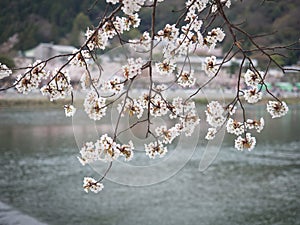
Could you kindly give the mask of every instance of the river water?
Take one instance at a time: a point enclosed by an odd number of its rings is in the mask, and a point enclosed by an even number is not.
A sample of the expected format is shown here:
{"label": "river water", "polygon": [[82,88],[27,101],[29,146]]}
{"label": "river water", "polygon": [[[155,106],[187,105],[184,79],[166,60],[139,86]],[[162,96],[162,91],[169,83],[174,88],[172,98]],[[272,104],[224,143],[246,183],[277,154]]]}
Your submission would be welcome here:
{"label": "river water", "polygon": [[[250,109],[250,115],[265,115],[266,125],[261,136],[256,135],[258,142],[254,152],[240,152],[231,147],[233,143],[233,136],[226,136],[219,151],[211,165],[205,171],[199,171],[199,163],[204,153],[205,140],[199,138],[198,145],[191,159],[184,163],[184,167],[167,179],[148,186],[136,187],[129,185],[122,185],[109,180],[104,181],[105,187],[102,192],[96,195],[92,193],[86,194],[82,188],[82,180],[85,175],[95,176],[95,172],[90,166],[82,167],[76,158],[79,151],[74,137],[73,130],[74,125],[70,119],[66,119],[62,111],[57,110],[31,109],[1,109],[0,114],[0,178],[0,224],[44,224],[63,225],[67,224],[108,225],[114,224],[127,225],[141,224],[166,225],[185,225],[262,224],[300,224],[300,106],[291,106],[291,110],[285,118],[270,121],[270,116],[264,114],[264,108]],[[84,124],[79,122],[75,128],[85,133],[88,128]],[[135,176],[124,173],[129,183]]]}

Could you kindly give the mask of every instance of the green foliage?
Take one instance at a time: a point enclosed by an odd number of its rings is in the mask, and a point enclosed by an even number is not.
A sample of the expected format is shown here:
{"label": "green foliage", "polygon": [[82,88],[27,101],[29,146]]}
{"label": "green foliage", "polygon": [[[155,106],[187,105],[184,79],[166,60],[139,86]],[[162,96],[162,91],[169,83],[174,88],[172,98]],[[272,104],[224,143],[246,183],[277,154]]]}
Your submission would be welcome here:
{"label": "green foliage", "polygon": [[273,58],[272,59],[278,64],[282,66],[285,64],[285,61],[283,57],[279,55],[275,55],[271,57]]}
{"label": "green foliage", "polygon": [[15,63],[14,62],[10,57],[2,55],[0,55],[0,61],[3,65],[4,64],[9,68],[13,68],[15,67]]}
{"label": "green foliage", "polygon": [[79,12],[73,22],[72,30],[70,36],[70,44],[76,46],[80,46],[81,42],[80,41],[80,34],[86,30],[86,29],[92,25],[92,23],[89,18],[88,16],[81,12],[80,13]]}

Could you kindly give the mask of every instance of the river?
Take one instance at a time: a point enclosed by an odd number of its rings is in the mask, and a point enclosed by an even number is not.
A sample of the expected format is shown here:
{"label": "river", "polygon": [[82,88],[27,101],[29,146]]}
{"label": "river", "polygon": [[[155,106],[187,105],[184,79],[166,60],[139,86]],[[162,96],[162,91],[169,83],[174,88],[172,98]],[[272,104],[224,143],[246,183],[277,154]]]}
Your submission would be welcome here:
{"label": "river", "polygon": [[[264,115],[266,122],[262,135],[257,135],[257,147],[251,152],[239,152],[232,147],[233,141],[232,136],[226,136],[216,157],[205,171],[199,171],[199,163],[204,153],[206,142],[200,138],[191,159],[184,163],[183,167],[171,176],[154,184],[141,187],[136,187],[132,185],[123,185],[110,180],[104,180],[105,188],[99,194],[85,193],[82,188],[82,180],[85,175],[95,176],[95,172],[90,166],[82,167],[76,158],[79,151],[74,137],[73,130],[74,125],[70,119],[66,119],[62,111],[54,109],[49,110],[41,109],[12,109],[8,108],[0,110],[0,178],[0,224],[7,225],[18,224],[85,225],[110,225],[114,224],[127,225],[139,224],[144,225],[219,225],[227,224],[231,225],[240,224],[258,225],[267,224],[300,224],[300,105],[291,107],[287,116],[281,119],[269,120],[270,116],[265,114],[263,108],[255,109],[249,108],[251,115]],[[75,127],[84,133],[87,128],[84,123],[77,123]],[[126,180],[130,183],[133,175],[124,173]]]}

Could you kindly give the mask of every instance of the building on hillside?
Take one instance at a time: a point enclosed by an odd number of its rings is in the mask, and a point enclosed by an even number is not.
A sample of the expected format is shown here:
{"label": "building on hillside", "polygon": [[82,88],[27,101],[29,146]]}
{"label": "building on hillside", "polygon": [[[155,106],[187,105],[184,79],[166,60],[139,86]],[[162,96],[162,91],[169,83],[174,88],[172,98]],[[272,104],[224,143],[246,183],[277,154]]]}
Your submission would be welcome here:
{"label": "building on hillside", "polygon": [[[54,56],[59,55],[71,54],[76,48],[72,46],[62,45],[56,45],[52,43],[41,43],[34,48],[33,48],[24,52],[23,51],[23,56],[27,58],[31,58],[33,62],[39,59],[41,60],[45,60],[49,58]],[[67,58],[68,57],[62,57],[61,59],[63,60]]]}

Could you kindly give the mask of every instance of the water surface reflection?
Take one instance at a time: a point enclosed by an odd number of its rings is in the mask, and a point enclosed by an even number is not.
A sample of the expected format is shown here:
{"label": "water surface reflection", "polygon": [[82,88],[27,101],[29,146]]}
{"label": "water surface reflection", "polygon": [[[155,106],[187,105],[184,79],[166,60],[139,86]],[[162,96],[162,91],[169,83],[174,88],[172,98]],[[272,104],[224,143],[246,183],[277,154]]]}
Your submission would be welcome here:
{"label": "water surface reflection", "polygon": [[[90,167],[81,167],[76,158],[78,151],[73,134],[72,122],[64,118],[63,112],[55,110],[48,111],[40,110],[12,110],[8,109],[0,111],[0,150],[1,154],[0,163],[0,201],[5,203],[47,224],[120,224],[124,225],[141,224],[205,224],[299,224],[300,197],[300,110],[299,106],[295,106],[287,116],[281,120],[268,120],[266,115],[266,126],[262,136],[256,135],[258,139],[257,148],[252,152],[238,152],[231,147],[233,142],[232,136],[226,136],[223,146],[217,158],[209,168],[202,173],[198,171],[199,162],[202,155],[205,141],[199,139],[199,146],[193,157],[179,173],[162,183],[141,188],[125,186],[106,181],[104,191],[100,194],[96,195],[84,193],[81,187],[83,175],[97,175]],[[90,127],[80,123],[75,126],[83,133],[89,133]],[[251,110],[251,116],[259,117],[264,114],[263,109]],[[127,179],[135,179],[131,175]],[[6,211],[0,208],[1,213]]]}

